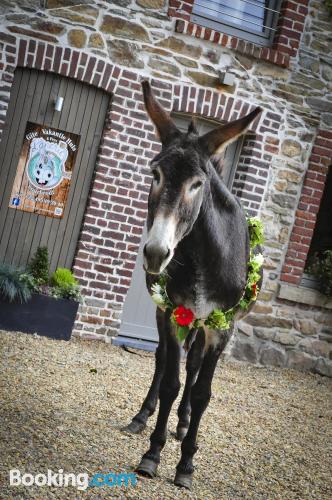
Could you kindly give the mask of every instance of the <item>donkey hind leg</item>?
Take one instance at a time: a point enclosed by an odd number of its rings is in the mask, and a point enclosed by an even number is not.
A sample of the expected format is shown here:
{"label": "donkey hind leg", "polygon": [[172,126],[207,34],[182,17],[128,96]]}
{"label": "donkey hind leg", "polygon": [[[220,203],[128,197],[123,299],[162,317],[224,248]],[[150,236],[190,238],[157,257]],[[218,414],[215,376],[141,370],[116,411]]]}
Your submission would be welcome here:
{"label": "donkey hind leg", "polygon": [[190,397],[191,389],[195,381],[202,363],[204,353],[205,335],[203,329],[199,329],[197,333],[196,338],[187,355],[186,368],[187,375],[183,394],[178,409],[178,417],[179,419],[176,431],[176,438],[181,441],[182,441],[187,432],[190,420],[191,407],[190,404]]}
{"label": "donkey hind leg", "polygon": [[222,332],[223,336],[216,346],[210,345],[207,350],[205,355],[196,381],[191,390],[191,416],[188,431],[181,444],[181,458],[177,466],[177,470],[174,481],[174,485],[191,489],[193,472],[194,471],[193,462],[193,457],[198,448],[196,443],[198,430],[201,418],[209,403],[211,395],[211,385],[215,369],[220,355],[224,349],[230,336],[230,331]]}
{"label": "donkey hind leg", "polygon": [[160,385],[159,396],[159,412],[155,428],[150,437],[150,449],[144,454],[140,463],[136,469],[137,473],[151,478],[156,475],[158,465],[160,461],[160,454],[166,442],[167,434],[167,424],[170,411],[174,401],[178,394],[180,387],[179,375],[180,349],[178,342],[172,332],[172,328],[168,313],[165,322],[165,333],[167,345],[166,364],[165,371]]}
{"label": "donkey hind leg", "polygon": [[135,415],[130,423],[121,429],[122,431],[137,434],[143,431],[146,426],[147,420],[154,412],[157,405],[160,383],[165,369],[166,357],[166,342],[165,337],[162,331],[164,318],[163,320],[164,313],[157,307],[156,315],[159,338],[159,343],[155,355],[155,370],[152,382],[149,390],[139,412]]}

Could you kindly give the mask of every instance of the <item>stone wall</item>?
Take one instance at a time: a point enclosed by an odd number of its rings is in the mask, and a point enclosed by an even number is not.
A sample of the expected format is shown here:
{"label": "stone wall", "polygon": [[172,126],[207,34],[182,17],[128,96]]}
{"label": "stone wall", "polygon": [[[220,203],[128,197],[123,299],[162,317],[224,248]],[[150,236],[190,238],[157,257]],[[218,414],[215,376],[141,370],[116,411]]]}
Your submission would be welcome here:
{"label": "stone wall", "polygon": [[[288,67],[270,63],[254,56],[245,55],[231,48],[176,31],[178,6],[163,0],[126,0],[100,1],[50,0],[46,2],[34,0],[2,0],[0,7],[0,77],[0,131],[4,124],[14,70],[17,63],[20,39],[29,41],[21,64],[83,79],[114,93],[113,103],[103,139],[74,269],[83,284],[86,297],[75,326],[76,334],[107,340],[118,331],[123,303],[128,289],[144,221],[149,177],[147,162],[159,148],[143,110],[139,82],[142,76],[152,77],[160,97],[167,108],[227,120],[247,111],[253,105],[263,106],[264,114],[255,135],[248,136],[241,154],[233,188],[250,213],[259,213],[266,226],[266,265],[263,289],[252,313],[239,326],[239,331],[232,347],[232,356],[255,362],[315,370],[325,374],[331,374],[330,350],[332,335],[332,318],[329,302],[320,308],[323,299],[291,299],[291,291],[287,294],[284,289],[293,281],[281,274],[290,240],[310,157],[316,155],[324,177],[331,158],[326,152],[312,151],[318,132],[328,141],[332,138],[332,93],[331,22],[322,2],[301,0],[302,17],[308,10],[303,33],[298,36],[299,50],[290,57]],[[219,84],[219,73],[227,70],[235,75],[235,85],[231,87]],[[45,56],[39,66],[37,51],[30,41],[34,39]],[[318,192],[322,193],[324,182],[322,177],[318,182]],[[174,10],[172,17],[168,15],[169,7]],[[309,222],[314,225],[316,212]]]}

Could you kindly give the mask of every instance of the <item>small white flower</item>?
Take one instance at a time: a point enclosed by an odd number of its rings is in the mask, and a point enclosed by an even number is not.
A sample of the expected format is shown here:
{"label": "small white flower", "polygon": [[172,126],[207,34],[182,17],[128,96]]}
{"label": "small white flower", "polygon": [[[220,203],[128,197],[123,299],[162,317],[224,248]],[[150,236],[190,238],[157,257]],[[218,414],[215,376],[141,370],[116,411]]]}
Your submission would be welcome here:
{"label": "small white flower", "polygon": [[161,286],[157,283],[156,283],[151,286],[151,291],[153,292],[151,296],[152,300],[158,305],[161,306],[165,306],[166,304],[165,299],[163,294],[163,290]]}
{"label": "small white flower", "polygon": [[155,283],[151,286],[151,290],[156,294],[160,294],[161,295],[163,291],[162,288],[159,283]]}
{"label": "small white flower", "polygon": [[255,255],[253,259],[254,262],[261,267],[263,265],[264,261],[264,257],[263,257],[262,253],[258,253],[260,254]]}
{"label": "small white flower", "polygon": [[152,294],[152,299],[156,304],[160,306],[164,306],[166,305],[163,297],[159,294]]}

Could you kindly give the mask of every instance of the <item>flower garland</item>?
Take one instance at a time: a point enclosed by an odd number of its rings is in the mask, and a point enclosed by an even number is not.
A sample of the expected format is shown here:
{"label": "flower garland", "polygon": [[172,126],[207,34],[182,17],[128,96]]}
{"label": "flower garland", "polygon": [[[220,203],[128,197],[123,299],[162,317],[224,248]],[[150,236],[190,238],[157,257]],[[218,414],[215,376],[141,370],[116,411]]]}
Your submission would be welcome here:
{"label": "flower garland", "polygon": [[176,326],[177,331],[176,334],[180,341],[184,341],[191,328],[197,328],[204,325],[212,329],[225,330],[229,328],[236,313],[240,310],[246,311],[250,304],[256,300],[259,290],[258,283],[260,279],[260,271],[264,261],[262,253],[254,254],[254,249],[264,241],[263,226],[260,220],[254,217],[247,220],[250,238],[250,257],[248,265],[248,274],[246,286],[242,296],[238,304],[227,311],[223,311],[220,309],[214,309],[207,318],[195,318],[194,313],[182,305],[176,307],[170,300],[167,294],[166,288],[167,284],[167,276],[163,273],[159,279],[151,288],[153,301],[162,309],[169,309],[172,311],[171,320]]}

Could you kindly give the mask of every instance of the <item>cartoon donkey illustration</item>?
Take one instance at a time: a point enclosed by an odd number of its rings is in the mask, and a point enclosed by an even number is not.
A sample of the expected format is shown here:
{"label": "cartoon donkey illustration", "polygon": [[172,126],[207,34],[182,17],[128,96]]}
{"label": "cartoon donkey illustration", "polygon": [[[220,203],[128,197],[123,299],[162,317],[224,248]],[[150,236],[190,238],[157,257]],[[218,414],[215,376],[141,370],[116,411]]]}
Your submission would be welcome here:
{"label": "cartoon donkey illustration", "polygon": [[51,184],[55,175],[55,166],[53,161],[46,151],[42,157],[41,155],[39,162],[34,165],[33,172],[32,171],[34,180],[38,185],[42,187],[46,187]]}
{"label": "cartoon donkey illustration", "polygon": [[[148,234],[144,250],[144,265],[148,290],[152,296],[159,295],[160,300],[156,315],[159,335],[155,371],[151,386],[140,410],[124,430],[133,433],[141,432],[146,425],[147,419],[155,410],[159,396],[160,405],[156,426],[150,437],[150,446],[136,469],[138,473],[150,477],[155,477],[161,453],[166,441],[168,417],[173,403],[180,389],[179,375],[180,345],[177,332],[186,333],[185,346],[189,350],[186,363],[187,377],[182,398],[178,410],[177,438],[182,441],[180,460],[177,467],[174,483],[179,487],[191,488],[193,472],[193,457],[197,449],[196,439],[201,418],[211,398],[211,384],[218,359],[229,340],[242,305],[245,310],[255,298],[261,282],[261,261],[255,256],[257,250],[250,249],[251,238],[245,214],[239,202],[224,184],[211,157],[242,135],[261,111],[258,107],[248,115],[213,130],[199,137],[192,122],[187,133],[181,132],[153,95],[149,83],[145,80],[142,84],[146,109],[156,128],[162,144],[161,152],[151,161],[153,179],[149,195],[147,224]],[[190,319],[190,328],[183,329]]]}
{"label": "cartoon donkey illustration", "polygon": [[71,179],[72,174],[71,170],[66,171],[66,163],[68,156],[68,150],[67,145],[64,141],[54,142],[47,142],[44,138],[38,137],[32,140],[29,152],[29,155],[26,172],[29,180],[32,185],[40,189],[49,190],[55,188],[61,183],[63,179]]}

